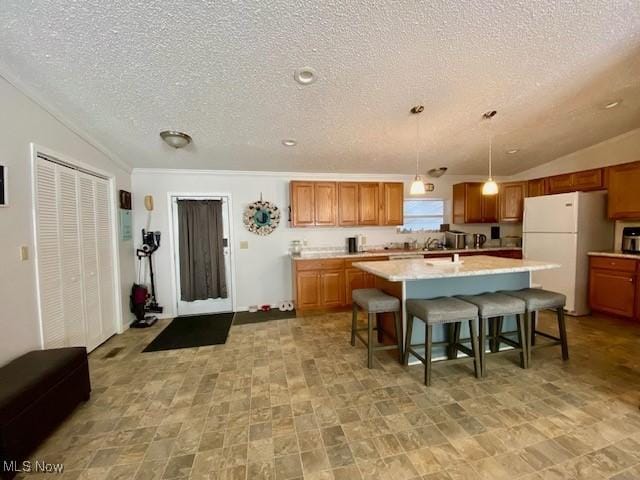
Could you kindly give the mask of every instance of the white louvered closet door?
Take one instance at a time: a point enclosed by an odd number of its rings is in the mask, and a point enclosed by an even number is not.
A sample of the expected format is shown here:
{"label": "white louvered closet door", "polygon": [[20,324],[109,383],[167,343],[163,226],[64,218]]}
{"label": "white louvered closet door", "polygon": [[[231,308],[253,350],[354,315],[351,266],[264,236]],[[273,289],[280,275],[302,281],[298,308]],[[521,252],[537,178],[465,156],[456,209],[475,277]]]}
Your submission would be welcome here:
{"label": "white louvered closet door", "polygon": [[103,342],[103,335],[98,264],[98,253],[96,229],[95,184],[94,177],[78,172],[79,199],[81,252],[84,290],[84,313],[87,335],[87,348],[91,350]]}
{"label": "white louvered closet door", "polygon": [[67,346],[85,346],[91,351],[115,333],[115,304],[113,224],[109,181],[39,158],[36,163],[36,222],[38,273],[43,343],[44,349]]}
{"label": "white louvered closet door", "polygon": [[60,257],[62,274],[63,304],[66,338],[66,345],[71,346],[87,346],[83,307],[83,275],[81,263],[78,212],[78,199],[77,176],[75,171],[64,167],[56,166],[59,187],[58,202],[60,237],[61,242],[60,249]]}
{"label": "white louvered closet door", "polygon": [[36,231],[38,246],[38,269],[42,335],[44,348],[52,348],[67,346],[65,326],[65,317],[63,305],[62,268],[60,258],[60,235],[58,213],[58,184],[55,164],[38,160],[36,167]]}
{"label": "white louvered closet door", "polygon": [[109,183],[101,179],[95,179],[95,209],[97,244],[98,260],[99,281],[101,304],[102,334],[104,340],[116,333],[115,322],[115,287],[114,276],[112,234],[114,224],[111,215],[109,187]]}

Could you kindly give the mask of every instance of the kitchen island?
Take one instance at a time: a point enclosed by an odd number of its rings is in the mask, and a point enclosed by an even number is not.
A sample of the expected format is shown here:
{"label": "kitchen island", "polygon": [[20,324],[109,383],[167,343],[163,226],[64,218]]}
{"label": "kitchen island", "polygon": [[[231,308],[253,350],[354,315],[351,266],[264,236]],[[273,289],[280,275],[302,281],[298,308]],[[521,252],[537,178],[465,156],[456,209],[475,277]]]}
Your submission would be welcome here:
{"label": "kitchen island", "polygon": [[[559,268],[559,265],[552,263],[479,255],[461,258],[459,263],[454,263],[449,259],[416,259],[369,262],[357,262],[352,266],[375,276],[375,287],[399,298],[403,304],[408,299],[427,299],[445,296],[472,295],[503,290],[516,290],[529,287],[531,283],[530,276],[533,271]],[[424,323],[416,321],[413,328],[412,343],[424,342]],[[444,341],[446,333],[443,326],[434,327],[434,341]],[[515,318],[506,318],[504,331],[515,331]],[[434,358],[445,358],[443,345],[438,349],[434,347]],[[390,334],[388,322],[383,318],[382,327],[386,334]],[[462,326],[462,338],[469,337],[467,324]],[[403,331],[406,331],[407,319],[403,307]]]}

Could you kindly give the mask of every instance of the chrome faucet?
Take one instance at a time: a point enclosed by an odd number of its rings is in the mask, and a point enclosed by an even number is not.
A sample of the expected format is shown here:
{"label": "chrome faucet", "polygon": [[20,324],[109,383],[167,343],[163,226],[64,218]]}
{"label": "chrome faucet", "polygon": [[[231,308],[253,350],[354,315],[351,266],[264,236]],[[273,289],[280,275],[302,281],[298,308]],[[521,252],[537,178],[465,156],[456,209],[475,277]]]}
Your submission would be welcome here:
{"label": "chrome faucet", "polygon": [[425,249],[430,250],[442,248],[441,242],[436,238],[434,238],[428,237],[426,242],[425,243]]}

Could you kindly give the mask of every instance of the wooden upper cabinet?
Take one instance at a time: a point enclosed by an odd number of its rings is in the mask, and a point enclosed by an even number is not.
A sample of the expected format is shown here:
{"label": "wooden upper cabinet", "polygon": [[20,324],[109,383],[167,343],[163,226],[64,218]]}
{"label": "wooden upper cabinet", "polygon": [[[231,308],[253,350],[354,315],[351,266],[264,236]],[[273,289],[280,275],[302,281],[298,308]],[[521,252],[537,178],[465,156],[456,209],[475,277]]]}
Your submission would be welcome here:
{"label": "wooden upper cabinet", "polygon": [[524,204],[524,200],[527,188],[527,182],[512,182],[510,183],[504,183],[499,185],[499,218],[500,222],[521,222],[523,218]]}
{"label": "wooden upper cabinet", "polygon": [[549,193],[552,194],[564,193],[569,192],[573,190],[573,174],[564,174],[550,177],[547,178],[549,189]]}
{"label": "wooden upper cabinet", "polygon": [[605,188],[604,179],[604,171],[601,167],[596,169],[588,170],[573,173],[572,176],[573,190],[583,191],[598,190]]}
{"label": "wooden upper cabinet", "polygon": [[553,176],[547,179],[550,194],[565,193],[575,191],[584,191],[599,190],[605,188],[604,181],[604,173],[602,168],[594,169],[565,174]]}
{"label": "wooden upper cabinet", "polygon": [[335,226],[337,223],[337,186],[336,182],[315,182],[314,185],[315,209],[315,226]]}
{"label": "wooden upper cabinet", "polygon": [[293,227],[306,226],[311,226],[315,225],[315,199],[314,194],[315,190],[313,182],[291,181],[290,186],[291,223]]}
{"label": "wooden upper cabinet", "polygon": [[358,225],[379,225],[379,183],[360,183],[358,186]]}
{"label": "wooden upper cabinet", "polygon": [[339,182],[338,184],[338,224],[341,226],[354,226],[358,224],[358,183]]}
{"label": "wooden upper cabinet", "polygon": [[542,178],[538,179],[530,180],[527,183],[527,188],[526,197],[534,197],[546,195],[547,191],[546,192],[547,180],[548,179]]}
{"label": "wooden upper cabinet", "polygon": [[640,219],[640,194],[638,191],[640,184],[640,162],[635,162],[631,163],[608,167],[608,217],[614,219]]}
{"label": "wooden upper cabinet", "polygon": [[400,182],[392,183],[386,182],[381,184],[382,206],[382,215],[381,224],[386,225],[404,225],[404,184]]}
{"label": "wooden upper cabinet", "polygon": [[494,223],[498,221],[498,195],[482,195],[482,183],[476,182],[469,182],[453,185],[453,224],[474,223]]}

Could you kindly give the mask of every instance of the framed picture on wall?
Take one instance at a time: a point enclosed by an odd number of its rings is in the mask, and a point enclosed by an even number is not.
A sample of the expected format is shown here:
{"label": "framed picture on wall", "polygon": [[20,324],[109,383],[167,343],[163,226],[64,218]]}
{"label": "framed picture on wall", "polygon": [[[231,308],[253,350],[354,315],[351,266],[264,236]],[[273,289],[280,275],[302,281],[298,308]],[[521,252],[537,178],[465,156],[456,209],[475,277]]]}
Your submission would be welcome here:
{"label": "framed picture on wall", "polygon": [[119,190],[119,200],[120,208],[126,210],[131,210],[131,193],[127,191],[123,190]]}
{"label": "framed picture on wall", "polygon": [[8,185],[7,166],[3,164],[0,164],[0,207],[4,207],[8,205]]}

